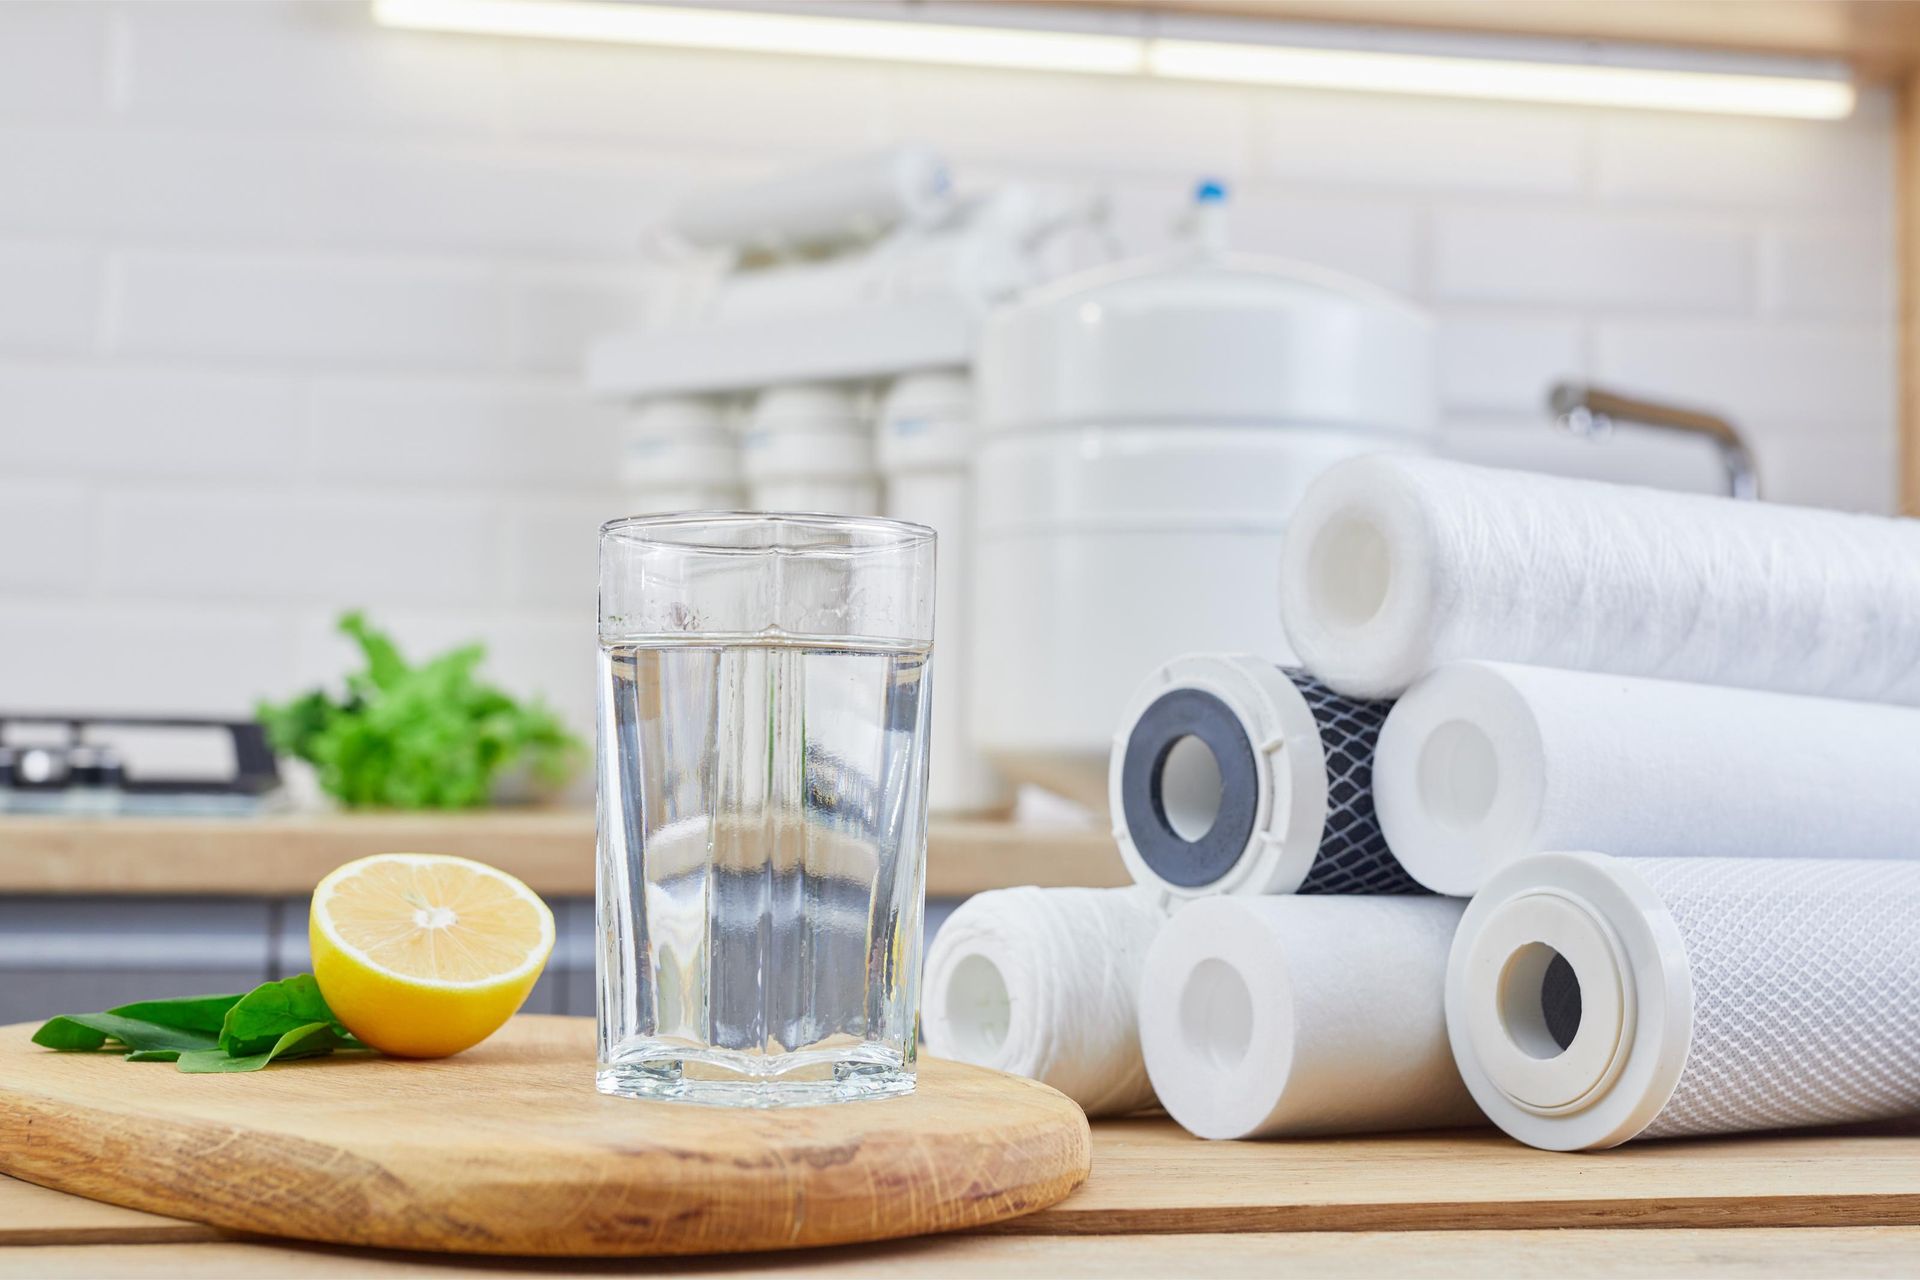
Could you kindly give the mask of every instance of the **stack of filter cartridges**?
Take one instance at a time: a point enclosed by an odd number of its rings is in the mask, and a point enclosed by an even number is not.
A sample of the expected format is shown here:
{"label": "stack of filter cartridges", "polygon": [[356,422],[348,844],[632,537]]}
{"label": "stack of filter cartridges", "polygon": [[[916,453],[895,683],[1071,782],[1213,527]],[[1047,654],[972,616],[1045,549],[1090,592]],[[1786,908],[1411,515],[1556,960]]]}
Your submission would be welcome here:
{"label": "stack of filter cartridges", "polygon": [[1491,1121],[1533,1147],[1592,1150],[1632,1139],[1836,1123],[1920,1112],[1920,522],[1793,509],[1379,456],[1343,463],[1314,485],[1294,517],[1281,564],[1281,612],[1304,671],[1237,654],[1181,656],[1154,673],[1127,706],[1110,765],[1111,810],[1133,888],[988,892],[956,911],[929,955],[925,1023],[930,1050],[1045,1079],[1100,1114],[1158,1106],[1203,1138],[1326,1134]]}

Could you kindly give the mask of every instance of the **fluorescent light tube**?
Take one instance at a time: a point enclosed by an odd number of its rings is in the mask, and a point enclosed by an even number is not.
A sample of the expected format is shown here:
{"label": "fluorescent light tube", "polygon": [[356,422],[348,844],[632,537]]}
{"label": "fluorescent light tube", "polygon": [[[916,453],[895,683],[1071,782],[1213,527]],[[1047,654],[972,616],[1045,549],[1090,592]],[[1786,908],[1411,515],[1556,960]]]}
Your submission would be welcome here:
{"label": "fluorescent light tube", "polygon": [[589,40],[696,48],[1102,74],[1136,74],[1144,69],[1143,41],[1128,36],[884,19],[873,20],[800,12],[772,12],[573,0],[375,0],[374,17],[383,25],[431,30]]}
{"label": "fluorescent light tube", "polygon": [[1149,72],[1162,78],[1550,103],[1820,119],[1844,119],[1856,105],[1853,85],[1841,79],[1666,70],[1588,63],[1560,63],[1165,39],[1154,41],[1148,53]]}
{"label": "fluorescent light tube", "polygon": [[851,17],[797,7],[776,11],[587,0],[374,0],[374,16],[383,25],[413,29],[631,43],[675,47],[1112,75],[1141,74],[1172,79],[1319,89],[1815,119],[1844,119],[1855,106],[1855,88],[1843,77],[1651,68],[1600,62],[1564,62],[1331,48],[899,19]]}

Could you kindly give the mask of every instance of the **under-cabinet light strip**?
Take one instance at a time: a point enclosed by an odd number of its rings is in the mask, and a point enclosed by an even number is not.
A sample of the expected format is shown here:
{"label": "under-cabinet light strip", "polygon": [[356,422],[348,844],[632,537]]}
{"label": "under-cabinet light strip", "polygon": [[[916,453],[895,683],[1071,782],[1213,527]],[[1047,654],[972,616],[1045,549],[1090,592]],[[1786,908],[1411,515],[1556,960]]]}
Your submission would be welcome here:
{"label": "under-cabinet light strip", "polygon": [[1141,75],[1195,81],[1815,119],[1843,119],[1855,108],[1856,92],[1846,77],[1655,68],[1611,64],[1441,55],[1142,35],[848,16],[793,7],[782,11],[676,6],[621,0],[374,0],[375,18],[384,25],[409,29],[618,42],[661,46],[1112,75]]}

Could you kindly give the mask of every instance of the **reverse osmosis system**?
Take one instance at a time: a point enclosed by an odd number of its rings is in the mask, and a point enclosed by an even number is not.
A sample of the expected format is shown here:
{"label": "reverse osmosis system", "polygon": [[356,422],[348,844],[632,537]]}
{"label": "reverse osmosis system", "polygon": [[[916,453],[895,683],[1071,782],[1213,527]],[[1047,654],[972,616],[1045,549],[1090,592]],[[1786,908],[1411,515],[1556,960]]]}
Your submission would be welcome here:
{"label": "reverse osmosis system", "polygon": [[1198,645],[1285,655],[1276,617],[1253,584],[1269,575],[1293,501],[1333,461],[1380,448],[1424,449],[1433,421],[1430,325],[1419,311],[1383,290],[1303,264],[1249,257],[1228,249],[1224,189],[1202,183],[1176,249],[1150,258],[1117,261],[1097,196],[1018,185],[962,195],[935,154],[908,145],[755,183],[694,193],[669,217],[656,242],[665,300],[642,330],[603,338],[590,355],[592,389],[631,404],[621,474],[636,510],[716,507],[882,513],[932,524],[942,534],[933,809],[949,813],[992,811],[1008,804],[1007,779],[1040,783],[1100,809],[1114,715],[1137,681],[1171,654]]}

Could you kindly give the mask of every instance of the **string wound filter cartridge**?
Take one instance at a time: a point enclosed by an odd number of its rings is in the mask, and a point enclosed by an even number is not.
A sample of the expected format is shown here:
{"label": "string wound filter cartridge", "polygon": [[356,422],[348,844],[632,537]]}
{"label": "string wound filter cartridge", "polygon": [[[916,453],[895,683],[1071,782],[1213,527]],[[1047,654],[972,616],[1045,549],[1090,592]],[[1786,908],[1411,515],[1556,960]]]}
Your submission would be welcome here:
{"label": "string wound filter cartridge", "polygon": [[1314,482],[1297,509],[1282,554],[1281,611],[1290,642],[1306,667],[1337,691],[1359,697],[1390,697],[1445,661],[1475,658],[1920,706],[1920,521],[1838,513],[1525,474],[1395,454],[1343,461]]}
{"label": "string wound filter cartridge", "polygon": [[1109,800],[1119,849],[1133,879],[1183,897],[1222,893],[1387,894],[1421,891],[1389,851],[1373,806],[1374,747],[1391,704],[1354,699],[1334,692],[1305,673],[1248,655],[1192,654],[1169,661],[1138,686],[1129,700],[1109,763]]}
{"label": "string wound filter cartridge", "polygon": [[1152,1105],[1154,1098],[1140,1051],[1137,1002],[1141,970],[1149,944],[1166,921],[1163,896],[1137,886],[1115,889],[1020,887],[979,893],[957,908],[937,933],[928,953],[922,1011],[927,1048],[935,1055],[1009,1072],[1049,1084],[1079,1104],[1090,1115],[1123,1114]]}
{"label": "string wound filter cartridge", "polygon": [[1465,904],[1435,897],[1235,897],[1204,898],[1181,906],[1149,951],[1139,999],[1142,1048],[1155,1092],[1170,1116],[1198,1137],[1219,1139],[1344,1133],[1484,1123],[1449,1053],[1443,1006],[1448,950]]}
{"label": "string wound filter cartridge", "polygon": [[1513,1137],[1540,1149],[1573,1150],[1609,1147],[1637,1137],[1670,1137],[1870,1120],[1920,1112],[1920,864],[1863,860],[1615,859],[1592,853],[1545,853],[1498,871],[1466,911],[1447,966],[1446,1013],[1450,1041],[1468,1087],[1491,1119]]}
{"label": "string wound filter cartridge", "polygon": [[1394,705],[1378,738],[1373,798],[1386,839],[1405,868],[1427,888],[1443,894],[1472,895],[1498,867],[1541,850],[1598,848],[1648,856],[1920,858],[1920,709],[1498,663],[1458,662],[1423,677]]}

